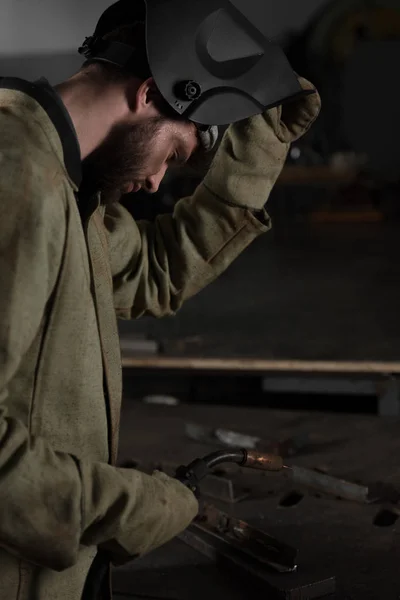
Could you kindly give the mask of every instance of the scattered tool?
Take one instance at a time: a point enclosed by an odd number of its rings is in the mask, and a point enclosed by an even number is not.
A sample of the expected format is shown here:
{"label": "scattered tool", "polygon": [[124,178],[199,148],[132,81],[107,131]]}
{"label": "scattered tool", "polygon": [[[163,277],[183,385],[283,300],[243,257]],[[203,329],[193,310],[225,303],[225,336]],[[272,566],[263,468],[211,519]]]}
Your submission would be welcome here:
{"label": "scattered tool", "polygon": [[280,455],[278,456],[286,457],[295,455],[310,443],[310,439],[307,434],[299,435],[280,441],[267,440],[254,436],[221,428],[207,428],[201,425],[193,423],[185,423],[185,433],[189,438],[199,442],[231,448],[241,447],[250,450],[255,450]]}

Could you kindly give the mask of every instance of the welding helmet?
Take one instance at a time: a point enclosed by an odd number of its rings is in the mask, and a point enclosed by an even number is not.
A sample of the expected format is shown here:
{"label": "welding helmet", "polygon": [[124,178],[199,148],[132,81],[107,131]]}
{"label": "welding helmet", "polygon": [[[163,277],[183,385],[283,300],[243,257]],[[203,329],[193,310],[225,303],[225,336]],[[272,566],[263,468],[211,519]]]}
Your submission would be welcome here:
{"label": "welding helmet", "polygon": [[136,49],[132,46],[113,41],[105,41],[103,37],[118,27],[139,22],[145,23],[147,57],[151,74],[160,93],[174,113],[193,122],[199,126],[226,125],[263,112],[267,109],[282,104],[308,92],[303,91],[282,49],[267,38],[268,25],[274,17],[276,0],[247,0],[246,16],[236,5],[236,0],[120,0],[103,12],[93,35],[86,39],[79,51],[86,59],[111,63],[134,73]]}

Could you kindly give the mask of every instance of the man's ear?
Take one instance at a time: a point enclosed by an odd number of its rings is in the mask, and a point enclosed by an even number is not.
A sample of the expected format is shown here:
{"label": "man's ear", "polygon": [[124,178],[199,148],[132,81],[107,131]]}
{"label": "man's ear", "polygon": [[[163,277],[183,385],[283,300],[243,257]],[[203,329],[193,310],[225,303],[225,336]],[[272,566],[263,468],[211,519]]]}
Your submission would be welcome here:
{"label": "man's ear", "polygon": [[160,95],[153,78],[149,78],[141,83],[137,89],[133,97],[133,104],[132,108],[137,115],[142,118],[147,118],[159,116],[159,111],[157,107],[157,100],[159,99]]}

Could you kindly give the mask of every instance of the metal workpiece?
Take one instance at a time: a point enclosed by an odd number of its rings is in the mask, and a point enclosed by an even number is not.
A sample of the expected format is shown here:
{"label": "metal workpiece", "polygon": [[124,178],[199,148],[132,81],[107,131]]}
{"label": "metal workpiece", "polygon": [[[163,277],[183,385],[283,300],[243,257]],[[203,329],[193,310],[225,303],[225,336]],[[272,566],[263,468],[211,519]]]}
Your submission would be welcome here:
{"label": "metal workpiece", "polygon": [[209,559],[221,569],[232,575],[241,587],[246,586],[246,597],[264,597],[270,600],[309,600],[327,597],[331,597],[336,591],[336,577],[311,578],[307,579],[303,574],[295,572],[287,573],[269,571],[244,553],[240,553],[231,543],[225,541],[222,537],[203,530],[196,526],[191,526],[186,531],[179,535],[179,540],[183,542]]}
{"label": "metal workpiece", "polygon": [[205,505],[201,508],[198,518],[186,531],[179,535],[179,539],[217,564],[220,569],[224,569],[250,586],[252,595],[257,588],[257,597],[261,594],[273,600],[308,600],[330,596],[336,592],[336,580],[334,576],[317,578],[308,573],[297,572],[298,550],[251,526],[246,522],[231,516],[210,505]]}
{"label": "metal workpiece", "polygon": [[234,547],[240,550],[258,561],[267,565],[277,572],[292,572],[297,570],[297,549],[281,542],[260,530],[252,527],[246,522],[230,515],[209,504],[203,505],[195,522],[198,527],[209,532],[220,536]]}
{"label": "metal workpiece", "polygon": [[322,473],[315,470],[294,466],[284,468],[286,474],[296,483],[315,490],[344,499],[361,503],[371,503],[379,499],[371,492],[369,487],[357,484]]}

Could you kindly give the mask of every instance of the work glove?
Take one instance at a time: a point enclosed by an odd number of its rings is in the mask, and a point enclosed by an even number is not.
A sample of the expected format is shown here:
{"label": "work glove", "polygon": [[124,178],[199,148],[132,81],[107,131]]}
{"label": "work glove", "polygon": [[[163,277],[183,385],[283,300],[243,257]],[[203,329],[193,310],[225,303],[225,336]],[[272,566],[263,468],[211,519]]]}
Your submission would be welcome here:
{"label": "work glove", "polygon": [[261,212],[285,164],[291,143],[302,137],[309,129],[319,115],[321,104],[320,96],[312,84],[303,78],[298,78],[304,90],[314,90],[315,93],[303,96],[285,105],[270,109],[263,113],[238,122],[229,126],[214,157],[210,168],[203,180],[203,184],[215,196],[225,203]]}
{"label": "work glove", "polygon": [[[142,556],[164,544],[185,530],[198,513],[198,502],[193,492],[177,480],[157,471],[149,475],[136,470],[118,468],[118,484],[106,494],[100,494],[94,488],[90,497],[85,499],[90,513],[104,516],[91,524],[87,522],[83,543],[89,545],[96,545],[101,552],[105,553],[113,564],[117,566]],[[98,481],[98,488],[104,490],[108,469],[104,465],[104,481]],[[100,506],[102,499],[102,495],[104,499],[104,506]]]}

